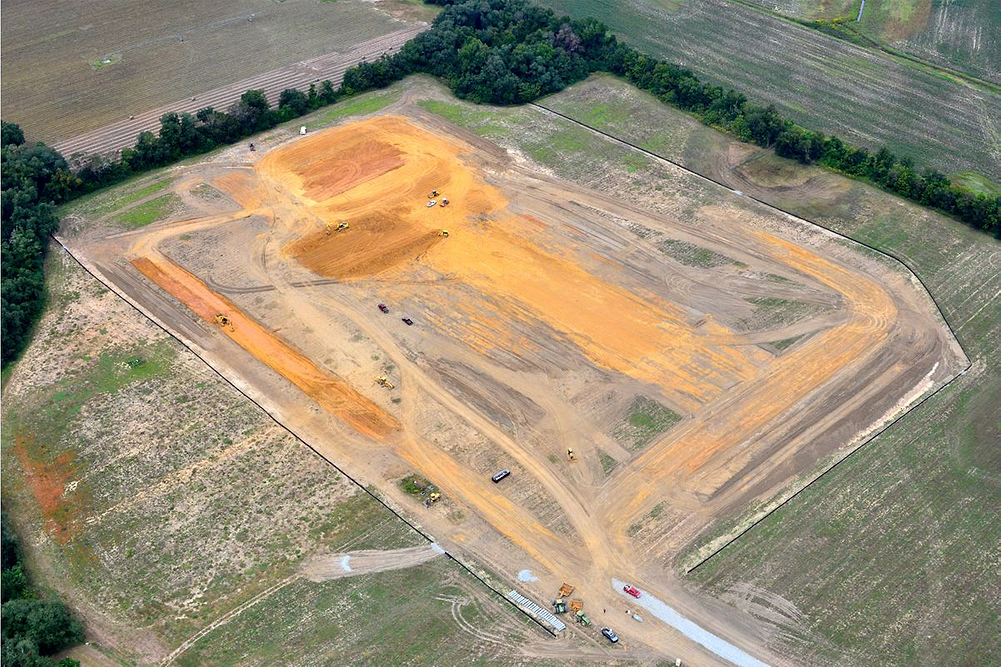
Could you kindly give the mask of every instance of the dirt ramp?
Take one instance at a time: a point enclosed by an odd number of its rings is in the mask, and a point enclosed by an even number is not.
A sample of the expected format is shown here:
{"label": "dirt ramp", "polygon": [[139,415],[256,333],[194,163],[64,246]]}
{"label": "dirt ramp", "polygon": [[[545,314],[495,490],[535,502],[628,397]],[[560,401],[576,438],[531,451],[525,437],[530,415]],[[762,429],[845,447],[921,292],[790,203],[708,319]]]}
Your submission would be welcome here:
{"label": "dirt ramp", "polygon": [[419,565],[445,553],[443,549],[434,544],[386,551],[365,550],[314,557],[304,562],[299,572],[306,578],[315,582],[407,568]]}
{"label": "dirt ramp", "polygon": [[217,325],[216,316],[223,313],[231,323],[219,329],[259,360],[297,386],[327,410],[364,435],[380,439],[384,438],[399,428],[398,422],[374,403],[336,376],[318,367],[304,355],[290,346],[246,315],[227,299],[213,292],[201,281],[180,267],[166,259],[141,257],[131,262],[144,275],[173,296],[207,322]]}

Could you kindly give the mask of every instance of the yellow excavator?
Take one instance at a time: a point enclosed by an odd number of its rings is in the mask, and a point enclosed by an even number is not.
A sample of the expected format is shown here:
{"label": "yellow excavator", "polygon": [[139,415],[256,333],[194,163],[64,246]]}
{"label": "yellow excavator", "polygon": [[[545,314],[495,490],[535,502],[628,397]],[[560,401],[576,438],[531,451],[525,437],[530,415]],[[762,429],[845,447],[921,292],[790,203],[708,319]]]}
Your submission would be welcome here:
{"label": "yellow excavator", "polygon": [[376,383],[388,389],[393,389],[394,387],[393,383],[391,383],[385,375],[383,375],[376,378]]}
{"label": "yellow excavator", "polygon": [[232,321],[229,317],[225,315],[220,313],[215,316],[215,322],[223,328],[228,328],[232,331],[236,329]]}
{"label": "yellow excavator", "polygon": [[444,229],[439,232],[439,236],[446,238],[449,238],[449,231]]}

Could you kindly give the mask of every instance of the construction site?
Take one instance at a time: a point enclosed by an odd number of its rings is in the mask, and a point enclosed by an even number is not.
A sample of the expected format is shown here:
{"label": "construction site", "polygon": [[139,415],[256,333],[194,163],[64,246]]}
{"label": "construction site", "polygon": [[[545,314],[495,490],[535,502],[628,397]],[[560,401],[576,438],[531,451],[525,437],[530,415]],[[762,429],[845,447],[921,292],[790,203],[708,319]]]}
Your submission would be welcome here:
{"label": "construction site", "polygon": [[657,205],[559,179],[519,156],[403,100],[373,117],[306,132],[280,131],[172,170],[171,192],[179,203],[169,218],[135,230],[101,224],[68,226],[61,239],[92,273],[172,334],[328,460],[377,493],[457,559],[491,572],[491,580],[552,633],[595,640],[626,654],[699,665],[734,664],[735,660],[665,621],[659,603],[764,664],[790,664],[768,648],[773,626],[686,586],[678,555],[715,532],[775,503],[845,455],[869,434],[953,376],[965,360],[919,282],[884,258],[730,191],[680,175],[661,191]]}

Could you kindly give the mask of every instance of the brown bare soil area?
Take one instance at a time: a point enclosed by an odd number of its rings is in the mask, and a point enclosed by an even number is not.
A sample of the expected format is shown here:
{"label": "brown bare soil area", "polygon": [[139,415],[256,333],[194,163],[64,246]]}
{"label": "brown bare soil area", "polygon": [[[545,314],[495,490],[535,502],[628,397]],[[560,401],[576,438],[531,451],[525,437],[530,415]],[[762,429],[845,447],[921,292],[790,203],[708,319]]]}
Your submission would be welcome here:
{"label": "brown bare soil area", "polygon": [[133,260],[133,264],[140,272],[190,308],[208,323],[215,323],[217,315],[222,314],[229,318],[231,325],[221,327],[235,342],[281,374],[324,407],[360,432],[371,437],[383,438],[398,426],[395,420],[366,398],[337,378],[324,372],[303,355],[290,347],[240,311],[226,299],[208,290],[204,283],[171,262],[141,257]]}
{"label": "brown bare soil area", "polygon": [[[116,235],[94,229],[69,241],[107,282],[185,340],[329,458],[404,508],[411,508],[445,549],[470,553],[512,584],[525,569],[537,578],[517,587],[545,603],[562,581],[573,581],[599,623],[608,610],[622,615],[622,597],[609,586],[612,577],[628,580],[764,661],[787,664],[765,647],[774,627],[686,591],[669,569],[674,555],[716,520],[768,501],[852,445],[858,434],[885,420],[949,377],[960,361],[955,345],[910,277],[836,239],[721,190],[678,179],[664,199],[696,207],[699,224],[533,172],[482,139],[432,119],[404,103],[395,115],[377,117],[288,141],[259,155],[192,165],[174,188],[210,182],[231,201],[201,201],[188,218]],[[697,664],[722,664],[720,659],[654,622],[621,627],[624,643],[645,645],[653,654]],[[439,487],[447,500],[422,511],[397,483],[414,471]],[[705,250],[705,264],[671,257],[654,237]],[[502,467],[513,473],[496,485],[489,475]],[[218,312],[233,320],[230,328],[215,323]],[[770,346],[797,335],[795,345]],[[392,389],[373,382],[386,375]]]}

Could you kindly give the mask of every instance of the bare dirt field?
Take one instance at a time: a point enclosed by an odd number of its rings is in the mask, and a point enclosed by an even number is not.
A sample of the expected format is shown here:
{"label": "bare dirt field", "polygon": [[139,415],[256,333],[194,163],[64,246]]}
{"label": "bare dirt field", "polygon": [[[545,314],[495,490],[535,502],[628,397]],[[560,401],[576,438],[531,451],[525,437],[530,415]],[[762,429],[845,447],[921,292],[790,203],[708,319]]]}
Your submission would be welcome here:
{"label": "bare dirt field", "polygon": [[[393,32],[419,21],[412,13],[400,14],[393,3],[374,4],[360,0],[329,2],[294,0],[278,3],[267,0],[229,0],[225,2],[146,2],[139,6],[125,0],[96,3],[52,0],[42,3],[19,0],[5,3],[2,35],[4,120],[20,123],[29,141],[42,140],[50,145],[164,105],[326,54],[348,54],[356,45]],[[128,136],[133,142],[138,130]]]}
{"label": "bare dirt field", "polygon": [[[528,570],[518,589],[544,604],[563,581],[574,581],[597,622],[625,606],[610,579],[626,579],[764,661],[787,664],[768,644],[778,627],[685,590],[670,567],[674,558],[692,539],[719,520],[769,500],[851,446],[856,436],[888,418],[954,375],[966,362],[926,296],[906,272],[843,241],[679,171],[665,175],[657,203],[618,197],[546,175],[536,166],[403,100],[392,112],[300,138],[283,129],[262,137],[260,154],[228,148],[195,165],[174,168],[169,188],[184,205],[166,221],[128,232],[110,222],[67,225],[65,242],[109,285],[144,309],[324,454],[400,506],[413,505],[399,481],[414,471],[438,486],[447,500],[420,514],[420,522],[450,551],[469,554],[509,583]],[[721,660],[655,621],[620,627],[624,647],[711,665]],[[604,140],[567,133],[554,144]],[[502,467],[513,473],[495,485],[488,476]],[[374,383],[382,374],[396,386],[390,389]]]}

